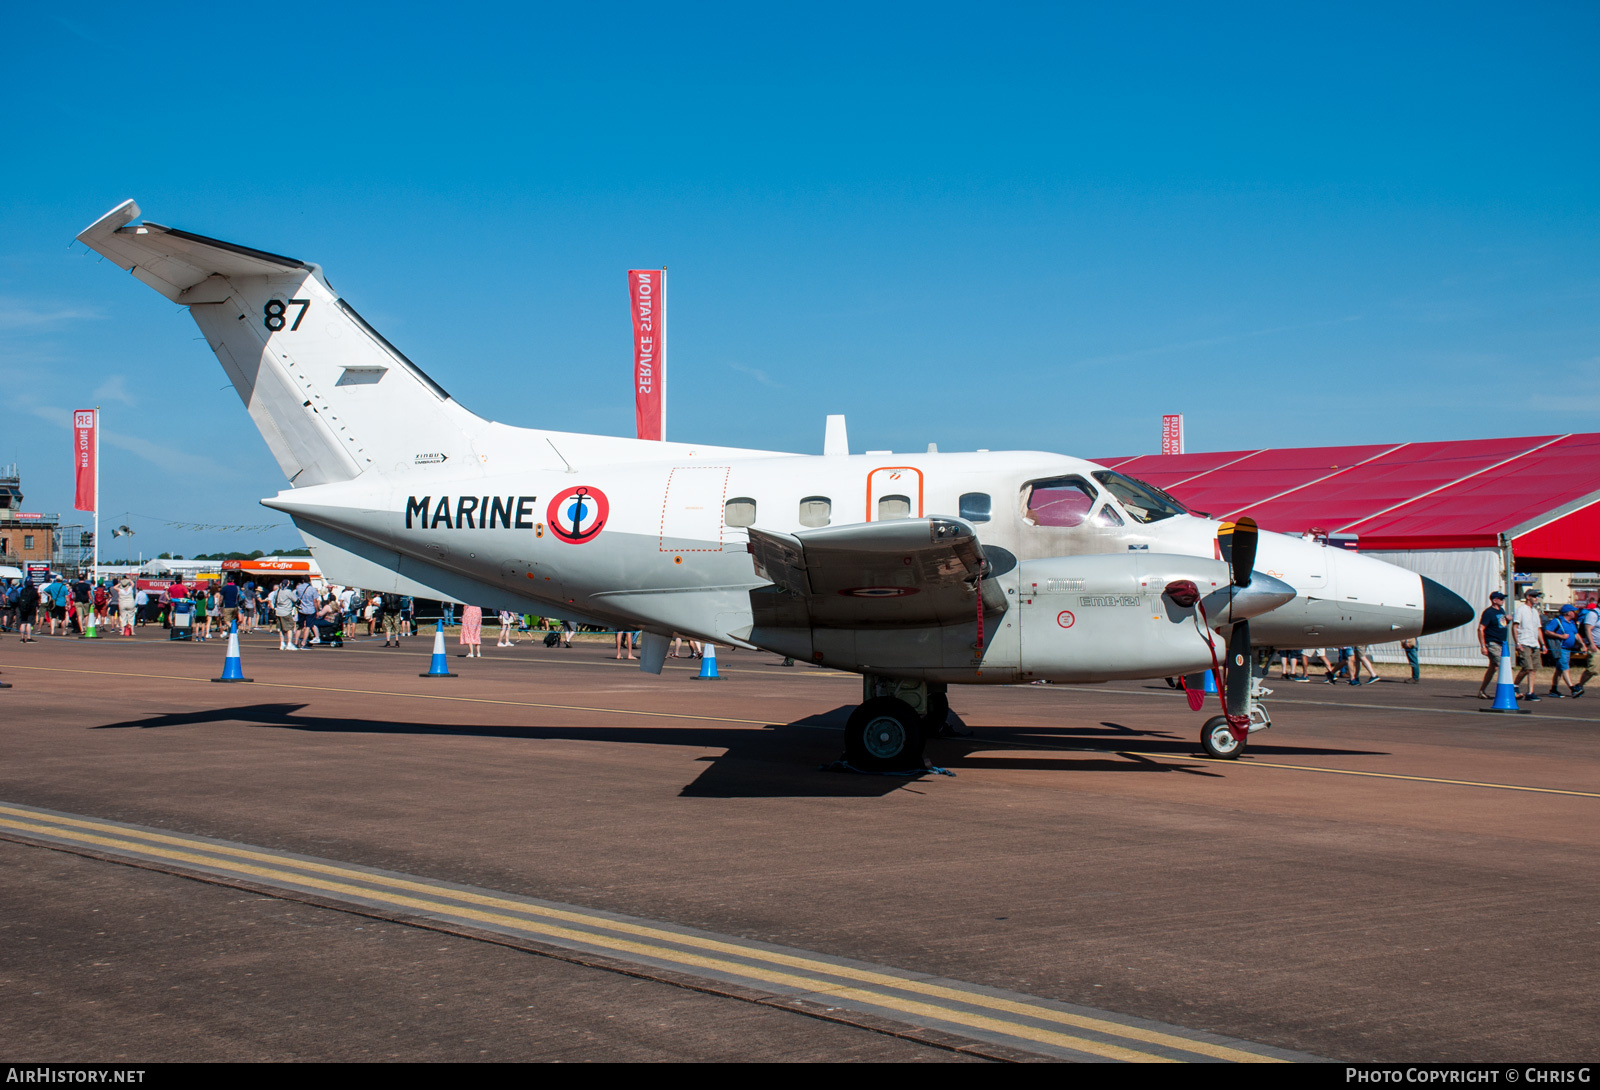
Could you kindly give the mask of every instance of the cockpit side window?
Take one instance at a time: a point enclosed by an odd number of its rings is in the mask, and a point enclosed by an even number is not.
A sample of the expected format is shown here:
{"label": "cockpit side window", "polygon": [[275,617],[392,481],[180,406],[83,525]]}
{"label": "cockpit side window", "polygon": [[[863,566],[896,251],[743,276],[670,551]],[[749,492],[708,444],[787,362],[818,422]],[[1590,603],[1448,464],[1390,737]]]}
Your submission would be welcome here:
{"label": "cockpit side window", "polygon": [[1115,507],[1109,503],[1105,503],[1097,510],[1091,520],[1094,525],[1109,527],[1120,527],[1125,525],[1124,521],[1119,515]]}
{"label": "cockpit side window", "polygon": [[1175,499],[1163,491],[1148,484],[1115,472],[1106,470],[1093,472],[1092,476],[1113,494],[1130,516],[1142,523],[1151,523],[1186,513],[1186,509]]}
{"label": "cockpit side window", "polygon": [[1094,506],[1097,496],[1093,487],[1080,476],[1054,478],[1031,482],[1023,486],[1020,501],[1023,520],[1030,525],[1046,527],[1073,527],[1083,524]]}

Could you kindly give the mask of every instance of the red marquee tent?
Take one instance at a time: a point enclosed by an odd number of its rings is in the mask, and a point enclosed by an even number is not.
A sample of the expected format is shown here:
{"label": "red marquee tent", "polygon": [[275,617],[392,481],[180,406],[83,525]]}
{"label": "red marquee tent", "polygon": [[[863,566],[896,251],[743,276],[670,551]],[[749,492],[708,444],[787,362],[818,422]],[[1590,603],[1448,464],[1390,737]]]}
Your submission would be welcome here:
{"label": "red marquee tent", "polygon": [[1253,516],[1263,528],[1293,534],[1313,529],[1357,535],[1360,550],[1496,549],[1502,533],[1510,534],[1519,571],[1600,571],[1600,432],[1532,437],[1334,447],[1290,448],[1097,459],[1102,464],[1160,487],[1194,509],[1219,517]]}

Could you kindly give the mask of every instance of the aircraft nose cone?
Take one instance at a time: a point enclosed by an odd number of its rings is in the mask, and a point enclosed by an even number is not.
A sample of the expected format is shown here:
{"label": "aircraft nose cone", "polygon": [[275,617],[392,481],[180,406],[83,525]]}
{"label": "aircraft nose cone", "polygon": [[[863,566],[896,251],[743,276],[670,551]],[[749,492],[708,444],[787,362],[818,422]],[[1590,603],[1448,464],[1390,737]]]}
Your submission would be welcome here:
{"label": "aircraft nose cone", "polygon": [[1447,631],[1466,624],[1474,619],[1475,612],[1472,606],[1458,595],[1435,581],[1424,576],[1420,577],[1423,589],[1423,620],[1421,634],[1426,635]]}

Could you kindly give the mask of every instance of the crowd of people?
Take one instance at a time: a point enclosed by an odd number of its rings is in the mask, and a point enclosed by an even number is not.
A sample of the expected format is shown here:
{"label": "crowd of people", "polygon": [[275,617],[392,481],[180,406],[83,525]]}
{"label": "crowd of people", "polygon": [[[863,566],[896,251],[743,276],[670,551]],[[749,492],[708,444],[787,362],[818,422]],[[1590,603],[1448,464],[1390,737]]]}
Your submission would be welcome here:
{"label": "crowd of people", "polygon": [[[1326,647],[1282,650],[1279,654],[1281,662],[1281,679],[1304,683],[1312,681],[1310,666],[1313,659],[1321,660],[1323,681],[1335,684],[1343,680],[1351,685],[1372,684],[1380,679],[1366,646],[1347,646],[1334,649],[1338,660],[1330,660]],[[1411,667],[1411,677],[1404,679],[1408,684],[1420,681],[1420,664],[1415,640],[1406,640],[1401,643]],[[1362,677],[1363,666],[1367,677]]]}
{"label": "crowd of people", "polygon": [[[1553,666],[1547,698],[1582,697],[1586,683],[1596,675],[1596,656],[1600,654],[1596,628],[1600,625],[1600,612],[1593,603],[1562,605],[1548,618],[1540,609],[1541,592],[1530,588],[1524,591],[1523,599],[1508,616],[1505,607],[1505,595],[1499,591],[1492,592],[1489,606],[1480,614],[1477,632],[1480,649],[1489,660],[1478,693],[1487,700],[1488,690],[1506,648],[1511,647],[1517,670],[1513,683],[1523,700],[1538,701],[1542,698],[1536,691],[1538,670],[1547,655]],[[1578,682],[1573,682],[1570,670],[1573,656],[1587,656],[1587,664]],[[1564,681],[1568,693],[1559,691]]]}
{"label": "crowd of people", "polygon": [[[241,634],[274,628],[282,651],[301,651],[317,645],[339,646],[362,631],[370,638],[382,631],[385,647],[400,647],[400,638],[418,633],[414,598],[318,583],[305,578],[281,580],[271,587],[235,577],[185,585],[181,576],[154,592],[130,577],[68,580],[56,574],[42,586],[16,578],[0,590],[0,632],[19,632],[22,642],[36,642],[35,633],[46,628],[51,636],[107,631],[127,638],[149,623],[201,642],[227,635],[235,621]],[[1539,701],[1535,679],[1546,657],[1553,666],[1547,698],[1582,697],[1600,659],[1600,611],[1594,603],[1563,605],[1547,616],[1540,608],[1541,592],[1530,588],[1512,612],[1506,612],[1504,592],[1494,591],[1476,626],[1477,642],[1488,663],[1478,690],[1485,700],[1508,643],[1518,670],[1514,682],[1523,700]],[[1337,660],[1330,659],[1327,647],[1280,650],[1282,680],[1311,682],[1311,661],[1320,660],[1322,679],[1329,683],[1370,684],[1380,680],[1366,647],[1337,647]],[[497,647],[514,647],[518,630],[547,630],[545,646],[571,646],[574,625],[500,610],[488,613],[499,622]],[[457,638],[468,657],[481,657],[484,607],[463,606]],[[615,658],[635,659],[639,632],[616,631]],[[1401,641],[1410,667],[1409,684],[1421,680],[1416,639]],[[703,646],[690,639],[687,656],[678,636],[668,657],[702,658]],[[1576,683],[1570,672],[1574,655],[1588,659]],[[455,603],[443,603],[443,622],[455,625]]]}
{"label": "crowd of people", "polygon": [[[273,630],[278,634],[280,651],[299,651],[320,645],[336,647],[364,632],[370,638],[382,632],[385,646],[400,647],[400,638],[417,635],[416,601],[411,597],[327,584],[305,578],[287,578],[270,585],[237,576],[185,583],[181,575],[159,588],[131,577],[69,580],[55,574],[42,586],[17,578],[0,588],[0,631],[19,633],[23,642],[35,642],[35,632],[47,630],[50,635],[83,635],[103,629],[131,638],[137,628],[157,624],[175,637],[203,642],[227,635],[236,621],[240,633]],[[571,646],[574,624],[500,610],[489,611],[499,624],[497,647],[514,647],[518,631],[547,629],[546,646]],[[480,657],[485,608],[470,604],[462,608],[458,641],[471,657]],[[456,603],[444,602],[440,618],[449,626],[456,626]],[[631,652],[636,633],[619,635],[619,658],[625,635]],[[690,643],[695,655],[701,653],[699,643]]]}
{"label": "crowd of people", "polygon": [[271,587],[246,579],[231,578],[186,584],[180,576],[158,589],[142,585],[132,577],[70,580],[54,574],[43,586],[19,578],[0,588],[0,630],[19,632],[24,642],[35,642],[35,632],[47,631],[54,636],[105,632],[131,638],[137,629],[150,623],[200,642],[227,635],[236,621],[241,634],[272,627],[280,632],[280,649],[300,649],[310,644],[355,636],[363,624],[368,637],[382,629],[389,645],[398,646],[399,636],[416,634],[413,598],[364,592],[357,589],[316,584],[307,579],[284,580]]}
{"label": "crowd of people", "polygon": [[[1581,697],[1600,664],[1600,608],[1594,602],[1562,605],[1547,613],[1539,607],[1544,593],[1530,588],[1524,592],[1523,601],[1510,611],[1505,608],[1506,594],[1497,590],[1490,595],[1490,605],[1480,614],[1476,631],[1477,645],[1487,661],[1479,686],[1478,697],[1489,700],[1504,651],[1509,643],[1516,668],[1514,683],[1522,700]],[[1312,682],[1310,666],[1315,659],[1322,663],[1322,679],[1330,683],[1370,684],[1380,680],[1366,647],[1338,647],[1336,661],[1330,659],[1325,648],[1280,650],[1281,679],[1296,682]],[[1411,669],[1407,684],[1421,680],[1417,640],[1408,638],[1401,643]],[[1549,688],[1542,698],[1536,690],[1538,674],[1547,661],[1552,671]],[[1571,671],[1574,658],[1584,659],[1582,675],[1574,682]]]}

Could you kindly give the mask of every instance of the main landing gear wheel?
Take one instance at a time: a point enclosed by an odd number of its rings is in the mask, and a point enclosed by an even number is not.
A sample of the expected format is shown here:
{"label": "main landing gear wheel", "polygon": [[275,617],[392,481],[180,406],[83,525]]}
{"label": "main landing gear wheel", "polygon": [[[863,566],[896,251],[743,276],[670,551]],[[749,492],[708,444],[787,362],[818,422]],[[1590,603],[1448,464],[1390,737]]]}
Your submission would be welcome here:
{"label": "main landing gear wheel", "polygon": [[906,702],[890,697],[878,697],[864,702],[851,713],[845,727],[845,750],[848,761],[859,768],[876,771],[902,770],[921,767],[925,740],[921,721],[915,710]]}
{"label": "main landing gear wheel", "polygon": [[1245,739],[1235,739],[1225,716],[1220,715],[1207,720],[1201,732],[1201,743],[1207,755],[1219,759],[1236,759],[1246,748],[1248,734]]}
{"label": "main landing gear wheel", "polygon": [[934,691],[927,696],[927,713],[922,720],[925,737],[951,737],[955,732],[948,722],[949,706],[948,694]]}

